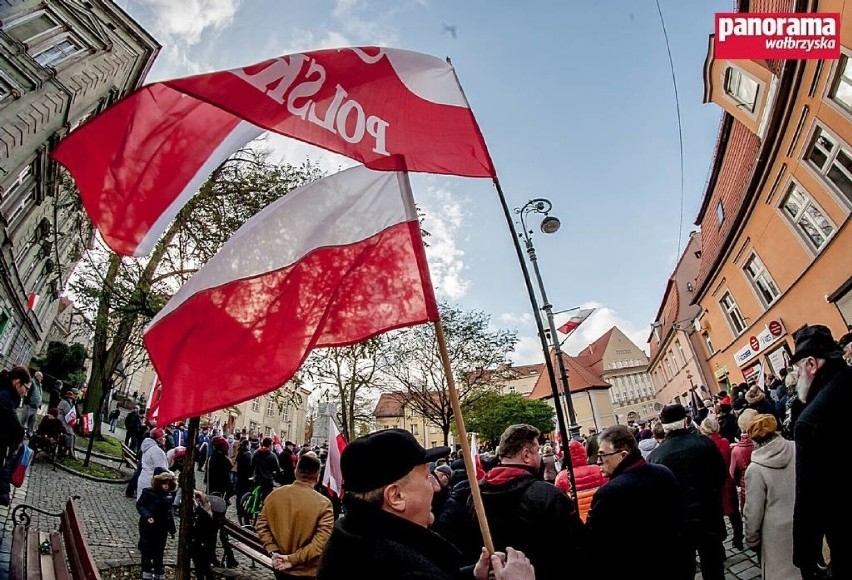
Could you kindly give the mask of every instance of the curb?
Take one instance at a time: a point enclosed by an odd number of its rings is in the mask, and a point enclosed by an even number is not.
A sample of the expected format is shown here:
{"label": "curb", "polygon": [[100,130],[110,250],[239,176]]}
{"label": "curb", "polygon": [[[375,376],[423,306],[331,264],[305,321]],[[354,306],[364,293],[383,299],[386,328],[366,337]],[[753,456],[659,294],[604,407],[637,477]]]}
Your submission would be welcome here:
{"label": "curb", "polygon": [[101,478],[82,473],[68,467],[57,461],[55,464],[57,468],[74,475],[90,481],[102,483],[117,484],[122,484],[126,485],[132,478],[132,476],[124,479],[117,479]]}

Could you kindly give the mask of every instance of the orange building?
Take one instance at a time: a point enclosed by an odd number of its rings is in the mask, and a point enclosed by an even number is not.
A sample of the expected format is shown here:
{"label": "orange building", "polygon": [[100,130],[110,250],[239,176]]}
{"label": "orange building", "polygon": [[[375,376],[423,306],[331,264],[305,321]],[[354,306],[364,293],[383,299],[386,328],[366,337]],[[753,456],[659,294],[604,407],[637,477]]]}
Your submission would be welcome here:
{"label": "orange building", "polygon": [[785,366],[785,356],[793,350],[792,333],[805,324],[826,324],[838,338],[852,322],[852,234],[848,228],[852,197],[852,4],[841,0],[803,1],[760,0],[744,3],[750,12],[806,12],[841,13],[842,57],[838,60],[764,61],[715,59],[712,35],[704,70],[705,102],[713,102],[724,110],[709,180],[696,222],[701,228],[701,255],[691,303],[701,306],[693,324],[701,336],[707,362],[719,387],[755,378],[763,364],[774,375]]}
{"label": "orange building", "polygon": [[700,305],[691,304],[695,291],[695,283],[701,259],[701,236],[699,232],[692,232],[685,249],[669,279],[649,337],[650,357],[648,372],[651,376],[657,399],[661,404],[677,403],[688,404],[691,400],[690,390],[696,393],[696,397],[703,399],[718,390],[708,364],[702,339],[693,322],[701,311]]}

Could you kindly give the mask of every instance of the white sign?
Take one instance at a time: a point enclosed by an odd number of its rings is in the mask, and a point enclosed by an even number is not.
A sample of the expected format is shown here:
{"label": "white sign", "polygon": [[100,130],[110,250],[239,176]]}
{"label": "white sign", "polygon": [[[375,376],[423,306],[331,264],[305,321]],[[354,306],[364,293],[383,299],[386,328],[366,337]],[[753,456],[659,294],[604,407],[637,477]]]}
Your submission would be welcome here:
{"label": "white sign", "polygon": [[777,341],[786,334],[786,329],[780,319],[772,319],[760,333],[755,336],[748,338],[749,343],[741,349],[735,353],[734,357],[738,366],[742,367],[752,359]]}

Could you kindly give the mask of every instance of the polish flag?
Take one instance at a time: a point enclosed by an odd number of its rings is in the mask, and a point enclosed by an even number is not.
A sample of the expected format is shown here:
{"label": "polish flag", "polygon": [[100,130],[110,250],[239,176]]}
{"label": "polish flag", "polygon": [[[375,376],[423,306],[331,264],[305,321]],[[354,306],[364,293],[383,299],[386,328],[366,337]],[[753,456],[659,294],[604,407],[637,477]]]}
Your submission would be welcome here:
{"label": "polish flag", "polygon": [[149,395],[147,404],[146,419],[150,422],[156,421],[158,418],[159,408],[162,392],[162,385],[157,376],[155,376]]}
{"label": "polish flag", "polygon": [[480,481],[486,476],[478,450],[478,442],[476,433],[470,433],[470,450],[472,463],[475,468],[477,481]]}
{"label": "polish flag", "polygon": [[28,296],[27,305],[28,310],[34,310],[39,300],[39,295],[32,291]]}
{"label": "polish flag", "polygon": [[162,424],[180,417],[200,415],[271,392],[288,381],[313,349],[354,344],[393,329],[440,319],[423,249],[417,214],[406,173],[374,171],[359,165],[295,190],[269,205],[243,225],[213,258],[181,288],[150,323],[144,335],[145,344],[163,387],[159,413]]}
{"label": "polish flag", "polygon": [[391,48],[357,47],[286,55],[242,68],[216,72],[152,84],[139,89],[67,136],[50,155],[70,171],[79,189],[87,213],[109,247],[121,255],[147,255],[175,216],[215,169],[233,153],[268,130],[337,152],[377,170],[422,172],[477,177],[494,177],[496,173],[478,126],[450,64],[433,56]]}
{"label": "polish flag", "polygon": [[563,325],[557,328],[558,331],[563,334],[569,335],[577,328],[594,312],[595,308],[583,309],[573,316]]}
{"label": "polish flag", "polygon": [[345,439],[338,429],[333,417],[329,417],[328,443],[329,445],[328,454],[322,484],[334,492],[339,498],[342,494],[342,474],[340,464],[340,458],[347,443]]}

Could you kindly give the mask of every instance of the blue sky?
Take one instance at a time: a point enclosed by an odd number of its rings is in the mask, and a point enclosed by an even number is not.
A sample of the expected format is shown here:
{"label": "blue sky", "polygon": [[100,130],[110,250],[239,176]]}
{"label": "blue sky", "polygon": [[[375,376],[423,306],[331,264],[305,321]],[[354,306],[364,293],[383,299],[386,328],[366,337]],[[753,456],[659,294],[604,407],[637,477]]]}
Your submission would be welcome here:
{"label": "blue sky", "polygon": [[[676,113],[668,57],[654,0],[594,0],[589,3],[421,0],[118,0],[119,4],[165,46],[148,80],[157,80],[241,66],[291,52],[352,45],[393,46],[451,58],[483,132],[511,207],[517,207],[534,197],[549,197],[564,227],[554,235],[534,237],[547,290],[555,311],[590,304],[600,309],[565,345],[573,353],[617,323],[642,348],[677,255],[680,208],[680,169]],[[431,232],[429,255],[434,281],[440,296],[491,314],[495,325],[517,329],[521,338],[515,358],[517,364],[541,361],[531,309],[502,212],[490,181],[426,175],[413,177],[416,198],[427,214],[426,228]],[[660,0],[668,29],[680,97],[684,144],[684,182],[683,247],[701,200],[719,124],[720,109],[702,102],[702,68],[715,12],[730,11],[730,1],[692,2]],[[281,158],[297,163],[309,156],[331,172],[351,161],[277,137],[267,141]]]}

